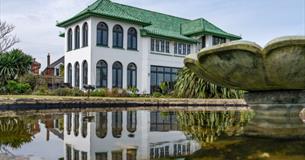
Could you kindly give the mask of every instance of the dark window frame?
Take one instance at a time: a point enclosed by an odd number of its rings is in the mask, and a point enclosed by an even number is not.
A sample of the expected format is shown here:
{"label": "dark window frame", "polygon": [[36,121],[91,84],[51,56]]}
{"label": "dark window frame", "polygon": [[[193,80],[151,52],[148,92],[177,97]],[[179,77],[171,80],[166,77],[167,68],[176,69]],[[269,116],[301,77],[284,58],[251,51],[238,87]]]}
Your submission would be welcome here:
{"label": "dark window frame", "polygon": [[[112,68],[112,88],[123,88],[123,66],[121,62],[117,61],[113,63]],[[121,75],[120,73],[121,70]]]}
{"label": "dark window frame", "polygon": [[138,40],[137,34],[137,30],[133,27],[132,27],[128,29],[128,40],[127,49],[132,50],[137,50],[137,45],[138,47],[137,43],[138,41],[137,38]]}
{"label": "dark window frame", "polygon": [[87,85],[88,83],[88,64],[86,60],[84,60],[82,66],[82,70],[83,74],[82,75],[82,81],[83,85]]}
{"label": "dark window frame", "polygon": [[[97,83],[98,79],[98,75],[99,77],[100,82],[99,85],[95,86],[98,88],[107,88],[108,86],[108,65],[106,61],[104,60],[99,60],[96,65],[96,84],[99,84]],[[103,73],[104,69],[106,71],[104,76],[103,77]],[[102,83],[105,81],[106,84]]]}
{"label": "dark window frame", "polygon": [[74,68],[75,69],[74,72],[74,87],[79,87],[80,85],[80,67],[78,62],[76,62]]}
{"label": "dark window frame", "polygon": [[74,49],[79,49],[80,47],[80,27],[77,25],[75,28],[74,35],[75,33],[74,40]]}
{"label": "dark window frame", "polygon": [[[128,88],[133,87],[137,87],[137,67],[135,63],[129,63],[127,67],[127,86]],[[133,84],[133,80],[135,83],[136,84]],[[135,78],[133,75],[134,72]],[[132,68],[133,67],[135,68]]]}
{"label": "dark window frame", "polygon": [[99,46],[106,46],[108,47],[109,30],[108,26],[105,22],[100,22],[97,24],[97,28],[96,35],[97,33],[96,41],[96,45]]}
{"label": "dark window frame", "polygon": [[73,48],[73,32],[71,28],[69,30],[68,28],[67,42],[67,51],[71,51]]}
{"label": "dark window frame", "polygon": [[124,31],[122,27],[123,26],[121,26],[117,24],[117,26],[116,24],[113,28],[113,42],[112,47],[115,48],[123,48],[124,44]]}
{"label": "dark window frame", "polygon": [[88,24],[86,21],[83,25],[82,30],[82,47],[87,47],[88,45]]}

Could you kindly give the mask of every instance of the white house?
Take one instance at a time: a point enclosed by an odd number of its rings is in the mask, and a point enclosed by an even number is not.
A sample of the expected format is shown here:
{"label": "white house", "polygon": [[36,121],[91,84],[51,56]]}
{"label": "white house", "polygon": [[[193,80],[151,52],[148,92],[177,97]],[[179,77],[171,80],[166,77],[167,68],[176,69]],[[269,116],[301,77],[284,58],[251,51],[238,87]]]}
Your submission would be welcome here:
{"label": "white house", "polygon": [[70,113],[64,115],[64,128],[65,160],[80,159],[85,160],[89,159],[104,160],[118,160],[155,159],[186,156],[190,155],[201,148],[197,142],[184,134],[183,131],[180,131],[176,113],[169,111],[167,115],[163,115],[158,111],[154,111],[141,110],[137,111],[122,111],[112,112]]}
{"label": "white house", "polygon": [[193,20],[181,18],[156,12],[134,7],[116,3],[109,0],[98,0],[85,9],[68,20],[58,23],[57,26],[65,28],[65,82],[71,83],[73,87],[78,87],[82,89],[85,84],[93,85],[99,88],[122,88],[137,87],[141,93],[149,93],[157,89],[161,82],[165,81],[170,82],[174,82],[179,69],[183,67],[183,59],[185,55],[198,51],[202,48],[229,41],[241,39],[241,37],[228,33],[224,31],[202,18]]}

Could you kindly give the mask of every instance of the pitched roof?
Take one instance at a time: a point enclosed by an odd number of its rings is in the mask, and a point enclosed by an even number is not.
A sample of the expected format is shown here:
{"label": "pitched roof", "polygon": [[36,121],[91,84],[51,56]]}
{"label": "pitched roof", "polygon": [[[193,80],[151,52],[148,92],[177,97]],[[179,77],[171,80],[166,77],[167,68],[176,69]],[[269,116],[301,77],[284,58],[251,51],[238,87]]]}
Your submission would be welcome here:
{"label": "pitched roof", "polygon": [[165,14],[134,7],[112,2],[109,0],[97,0],[87,8],[71,18],[65,21],[58,23],[57,26],[62,27],[66,27],[83,19],[92,16],[96,16],[103,17],[111,19],[118,19],[122,21],[126,21],[137,24],[142,25],[141,34],[143,36],[159,36],[181,40],[183,41],[196,42],[196,40],[188,36],[195,33],[207,33],[226,37],[232,39],[241,39],[241,37],[225,32],[209,22],[203,19],[193,20],[177,17]]}
{"label": "pitched roof", "polygon": [[221,29],[208,21],[202,18],[201,18],[185,23],[181,24],[181,33],[188,36],[202,34],[210,34],[218,36],[221,36],[233,39],[241,39],[241,37],[226,32]]}

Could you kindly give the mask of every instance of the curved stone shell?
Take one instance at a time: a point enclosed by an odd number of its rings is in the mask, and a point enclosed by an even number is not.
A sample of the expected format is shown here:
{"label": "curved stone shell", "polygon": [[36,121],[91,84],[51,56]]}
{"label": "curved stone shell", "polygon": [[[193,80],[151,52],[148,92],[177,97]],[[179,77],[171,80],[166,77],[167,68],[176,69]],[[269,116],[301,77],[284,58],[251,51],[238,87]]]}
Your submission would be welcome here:
{"label": "curved stone shell", "polygon": [[291,37],[282,37],[269,42],[264,49],[255,43],[246,41],[235,41],[215,46],[201,50],[197,55],[197,60],[195,53],[187,57],[184,62],[186,66],[190,68],[191,70],[212,82],[226,87],[251,91],[268,90],[278,90],[301,89],[305,89],[305,36],[293,36]]}

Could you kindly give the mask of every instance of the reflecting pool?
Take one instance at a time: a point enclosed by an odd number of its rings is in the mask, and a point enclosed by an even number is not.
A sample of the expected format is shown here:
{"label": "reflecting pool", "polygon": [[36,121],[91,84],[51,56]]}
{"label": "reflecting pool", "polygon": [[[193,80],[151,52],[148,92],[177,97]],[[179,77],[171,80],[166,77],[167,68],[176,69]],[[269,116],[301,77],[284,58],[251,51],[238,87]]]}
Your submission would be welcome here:
{"label": "reflecting pool", "polygon": [[[232,109],[207,107],[189,108],[153,108],[147,109],[143,107],[141,108],[99,109],[36,111],[5,111],[0,113],[0,159],[11,159],[42,160],[46,159],[55,160],[122,160],[167,159],[215,159],[219,160],[250,159],[273,159],[278,160],[285,159],[298,160],[305,159],[305,110],[297,115],[286,115],[287,119],[279,119],[261,116],[257,116],[255,112],[248,108],[232,107]],[[268,130],[268,136],[265,135]]]}

